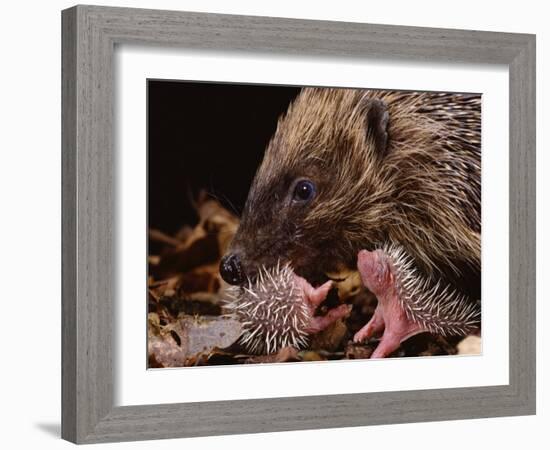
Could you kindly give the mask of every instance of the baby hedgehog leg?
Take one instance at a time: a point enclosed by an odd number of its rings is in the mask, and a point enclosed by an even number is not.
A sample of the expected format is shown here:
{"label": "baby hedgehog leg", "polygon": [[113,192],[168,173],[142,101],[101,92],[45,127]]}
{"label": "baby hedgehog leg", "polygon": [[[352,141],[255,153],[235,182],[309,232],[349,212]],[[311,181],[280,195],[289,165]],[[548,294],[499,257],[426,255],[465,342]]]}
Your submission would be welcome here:
{"label": "baby hedgehog leg", "polygon": [[378,304],[372,319],[354,335],[354,342],[361,342],[373,336],[383,335],[371,358],[381,358],[387,356],[397,349],[401,342],[418,333],[427,332],[443,335],[465,335],[475,330],[479,324],[480,312],[478,305],[440,282],[435,283],[419,275],[415,269],[413,261],[401,247],[389,246],[381,250],[370,251],[363,250],[358,253],[358,269],[364,284],[378,298]]}
{"label": "baby hedgehog leg", "polygon": [[315,288],[309,284],[309,282],[303,278],[295,275],[295,282],[302,290],[304,300],[309,310],[310,316],[310,321],[306,329],[309,334],[315,334],[325,329],[341,318],[345,318],[351,310],[351,306],[343,304],[331,309],[323,316],[315,316],[315,311],[325,299],[332,286],[332,281],[328,281],[319,287]]}

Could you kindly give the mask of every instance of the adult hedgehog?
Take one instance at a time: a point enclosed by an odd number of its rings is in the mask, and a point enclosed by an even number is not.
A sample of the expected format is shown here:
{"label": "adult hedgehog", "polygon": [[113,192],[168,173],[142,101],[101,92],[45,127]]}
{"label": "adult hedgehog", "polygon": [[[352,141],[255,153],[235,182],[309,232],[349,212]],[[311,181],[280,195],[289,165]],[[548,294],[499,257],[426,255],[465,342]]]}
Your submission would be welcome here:
{"label": "adult hedgehog", "polygon": [[[443,325],[440,333],[469,333],[479,316],[475,301],[480,297],[480,174],[481,100],[480,95],[445,93],[404,92],[346,89],[305,88],[280,120],[252,184],[238,231],[220,265],[221,276],[230,284],[241,284],[255,277],[260,267],[272,267],[278,263],[290,263],[296,273],[318,285],[328,273],[358,268],[365,284],[378,296],[379,312],[354,338],[359,341],[385,330],[377,357],[389,354],[406,338],[421,331],[439,331],[438,324],[423,323],[410,312],[426,304],[424,318],[447,304],[448,320],[464,323],[451,331]],[[385,253],[384,264],[357,264],[360,251],[376,251]],[[383,292],[375,292],[370,282],[374,274],[386,280]]]}

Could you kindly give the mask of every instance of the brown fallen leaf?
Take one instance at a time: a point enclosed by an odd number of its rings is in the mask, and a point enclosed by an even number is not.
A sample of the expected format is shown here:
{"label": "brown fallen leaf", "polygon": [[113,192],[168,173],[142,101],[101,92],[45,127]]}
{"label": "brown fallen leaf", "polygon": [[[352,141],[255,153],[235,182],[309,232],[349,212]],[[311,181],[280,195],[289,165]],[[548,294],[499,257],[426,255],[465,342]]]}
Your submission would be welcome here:
{"label": "brown fallen leaf", "polygon": [[161,311],[165,315],[169,316],[168,322],[172,322],[178,319],[185,318],[185,316],[219,316],[221,313],[221,307],[217,302],[217,298],[211,294],[205,293],[197,293],[187,297],[162,297],[157,304],[157,311]]}
{"label": "brown fallen leaf", "polygon": [[338,295],[341,302],[344,302],[351,297],[355,296],[364,288],[360,278],[359,272],[355,270],[355,271],[346,269],[338,272],[330,273],[328,275],[333,281],[333,285],[338,291]]}
{"label": "brown fallen leaf", "polygon": [[344,356],[345,359],[365,359],[370,358],[375,349],[377,344],[375,343],[357,344],[350,341],[347,345],[345,349]]}
{"label": "brown fallen leaf", "polygon": [[186,272],[180,274],[177,284],[177,290],[180,295],[202,292],[207,293],[216,293],[219,291],[221,284],[221,279],[219,273],[219,265],[217,261],[215,264],[203,265]]}
{"label": "brown fallen leaf", "polygon": [[152,266],[157,266],[160,262],[161,259],[159,255],[150,255],[148,258],[148,263]]}
{"label": "brown fallen leaf", "polygon": [[161,231],[156,229],[150,228],[149,231],[149,239],[152,241],[158,242],[172,247],[176,247],[182,244],[182,241],[166,234]]}
{"label": "brown fallen leaf", "polygon": [[168,296],[172,296],[176,293],[179,277],[175,276],[158,281],[155,281],[152,277],[148,286],[149,290],[155,298],[159,298]]}
{"label": "brown fallen leaf", "polygon": [[463,339],[462,341],[458,343],[457,348],[459,355],[470,355],[481,354],[481,338],[478,336],[470,335]]}
{"label": "brown fallen leaf", "polygon": [[215,348],[224,348],[229,346],[237,340],[242,332],[240,323],[233,319],[225,316],[213,316],[198,318],[188,316],[161,327],[157,322],[157,316],[150,314],[148,324],[148,348],[149,360],[163,367],[179,367],[187,365],[189,360],[199,354],[211,352]]}
{"label": "brown fallen leaf", "polygon": [[308,351],[303,351],[299,352],[299,356],[302,361],[325,361],[327,358],[323,356],[318,352],[310,350],[306,350]]}
{"label": "brown fallen leaf", "polygon": [[219,245],[217,236],[213,234],[207,234],[204,229],[197,227],[194,230],[192,235],[186,243],[174,248],[171,248],[161,255],[161,259],[159,263],[155,268],[155,275],[159,278],[165,278],[176,275],[179,273],[190,271],[196,267],[203,265],[216,263],[220,257]]}
{"label": "brown fallen leaf", "polygon": [[342,341],[347,333],[347,326],[345,325],[343,320],[338,320],[328,327],[319,333],[316,334],[312,337],[309,348],[312,350],[324,350],[330,352],[332,352],[339,348]]}
{"label": "brown fallen leaf", "polygon": [[185,224],[174,234],[174,238],[182,242],[186,242],[189,237],[192,233],[193,227],[187,224]]}
{"label": "brown fallen leaf", "polygon": [[190,232],[186,231],[184,237],[186,239],[177,244],[179,240],[163,234],[157,230],[150,230],[153,236],[167,245],[165,252],[161,255],[160,262],[154,266],[156,275],[163,278],[179,272],[186,272],[201,265],[218,264],[227,247],[238,227],[238,218],[222,207],[220,203],[215,200],[202,197],[197,204],[197,211],[200,221]]}
{"label": "brown fallen leaf", "polygon": [[272,363],[293,362],[300,361],[301,359],[298,355],[298,350],[291,346],[281,348],[277,353],[267,355],[253,356],[248,357],[244,362],[247,364],[256,363]]}

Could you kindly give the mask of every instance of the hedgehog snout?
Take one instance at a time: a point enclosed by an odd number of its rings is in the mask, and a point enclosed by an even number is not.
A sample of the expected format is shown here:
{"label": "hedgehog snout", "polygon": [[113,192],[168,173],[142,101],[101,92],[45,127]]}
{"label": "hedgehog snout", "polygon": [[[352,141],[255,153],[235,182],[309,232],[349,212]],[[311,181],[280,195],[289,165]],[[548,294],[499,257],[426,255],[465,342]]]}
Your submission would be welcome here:
{"label": "hedgehog snout", "polygon": [[224,256],[221,260],[219,266],[220,274],[224,281],[232,285],[238,285],[243,283],[246,279],[246,274],[243,267],[240,256],[236,253],[229,253]]}

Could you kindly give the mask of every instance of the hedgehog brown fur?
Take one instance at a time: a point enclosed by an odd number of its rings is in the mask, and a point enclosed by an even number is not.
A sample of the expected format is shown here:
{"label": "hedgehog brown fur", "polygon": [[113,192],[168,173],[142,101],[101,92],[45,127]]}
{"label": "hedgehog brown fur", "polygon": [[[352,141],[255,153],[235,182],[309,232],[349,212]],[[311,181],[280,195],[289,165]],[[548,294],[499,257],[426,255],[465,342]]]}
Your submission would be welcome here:
{"label": "hedgehog brown fur", "polygon": [[[386,243],[398,243],[413,259],[417,268],[430,278],[444,277],[456,287],[463,289],[467,275],[473,275],[474,295],[479,291],[481,212],[481,95],[472,94],[364,90],[349,89],[304,88],[281,118],[251,187],[239,229],[228,251],[239,256],[240,268],[252,279],[260,266],[272,266],[278,260],[291,262],[297,271],[312,280],[322,274],[355,267],[358,250],[379,248]],[[316,188],[315,198],[306,205],[292,202],[292,193],[298,180],[313,180]]]}

